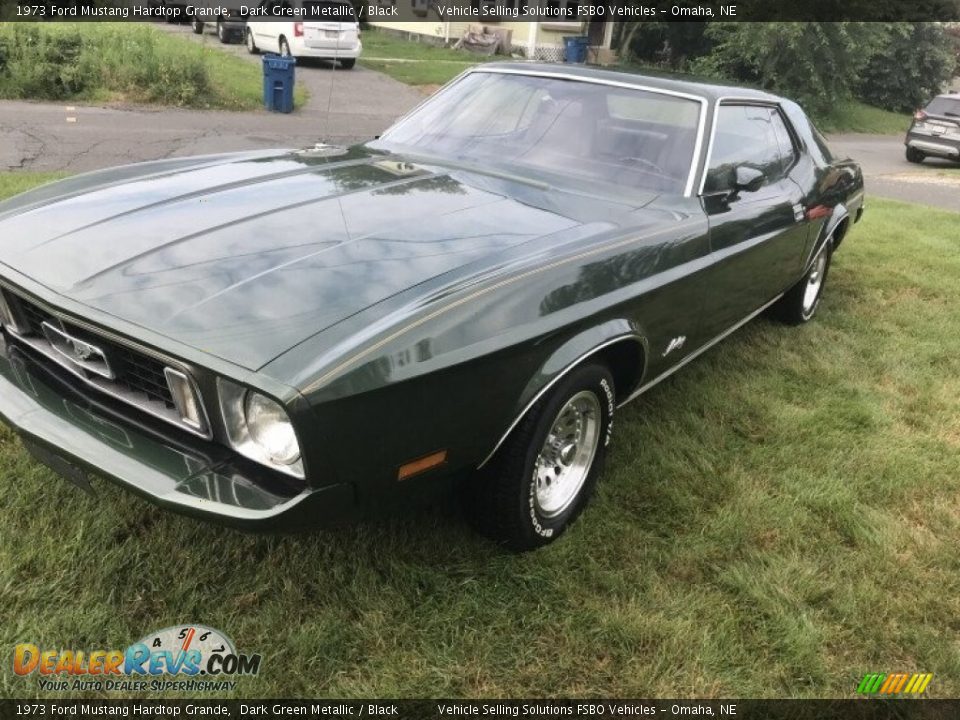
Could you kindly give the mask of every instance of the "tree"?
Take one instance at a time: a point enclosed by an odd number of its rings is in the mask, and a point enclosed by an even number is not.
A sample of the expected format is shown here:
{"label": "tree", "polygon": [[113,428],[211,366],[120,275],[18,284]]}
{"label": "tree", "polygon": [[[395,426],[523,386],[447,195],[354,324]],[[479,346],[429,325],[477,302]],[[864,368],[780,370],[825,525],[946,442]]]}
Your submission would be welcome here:
{"label": "tree", "polygon": [[939,23],[926,22],[922,23],[889,23],[884,43],[872,57],[862,73],[858,89],[860,97],[867,102],[893,111],[911,111],[923,105],[933,96],[940,92],[945,83],[950,80],[955,69],[956,61],[952,43],[944,29]]}
{"label": "tree", "polygon": [[814,23],[810,22],[781,23],[715,23],[705,31],[715,45],[711,54],[692,63],[691,68],[697,73],[733,79],[757,85],[797,101],[814,115],[826,115],[840,102],[852,96],[857,79],[886,39],[886,24],[851,22]]}
{"label": "tree", "polygon": [[654,63],[675,70],[684,70],[690,60],[709,54],[713,44],[706,34],[708,23],[704,22],[631,22],[617,24],[621,32],[619,39],[620,56],[629,61],[638,61],[649,64]]}

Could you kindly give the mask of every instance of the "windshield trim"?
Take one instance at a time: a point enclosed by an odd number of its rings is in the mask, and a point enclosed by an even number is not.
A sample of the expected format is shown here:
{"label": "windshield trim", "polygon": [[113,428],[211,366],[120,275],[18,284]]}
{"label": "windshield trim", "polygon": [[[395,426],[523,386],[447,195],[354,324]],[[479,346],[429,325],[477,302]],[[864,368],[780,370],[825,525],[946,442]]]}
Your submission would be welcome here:
{"label": "windshield trim", "polygon": [[[662,88],[653,87],[637,82],[614,80],[604,78],[584,76],[568,73],[553,71],[506,68],[490,68],[482,66],[468,69],[446,85],[437,93],[427,99],[393,124],[398,124],[416,112],[422,107],[467,76],[476,73],[514,75],[549,78],[632,89],[695,101],[700,105],[696,136],[689,170],[683,193],[683,197],[691,197],[703,147],[707,112],[710,102],[703,96]],[[381,139],[389,139],[390,128],[381,135]]]}

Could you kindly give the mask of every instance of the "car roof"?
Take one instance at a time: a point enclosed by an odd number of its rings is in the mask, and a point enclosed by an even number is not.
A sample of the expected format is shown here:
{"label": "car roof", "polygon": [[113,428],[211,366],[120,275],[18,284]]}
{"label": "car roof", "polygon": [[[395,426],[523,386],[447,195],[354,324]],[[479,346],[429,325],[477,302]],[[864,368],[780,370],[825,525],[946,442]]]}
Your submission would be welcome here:
{"label": "car roof", "polygon": [[960,100],[960,92],[949,92],[951,93],[946,93],[935,96],[938,98],[945,98],[955,100]]}
{"label": "car roof", "polygon": [[727,97],[733,97],[760,100],[768,102],[780,102],[782,98],[764,91],[677,74],[659,73],[650,71],[634,72],[602,69],[573,64],[518,62],[494,62],[473,67],[475,71],[506,70],[515,72],[544,73],[560,73],[573,79],[591,80],[639,84],[655,89],[696,95],[712,101]]}

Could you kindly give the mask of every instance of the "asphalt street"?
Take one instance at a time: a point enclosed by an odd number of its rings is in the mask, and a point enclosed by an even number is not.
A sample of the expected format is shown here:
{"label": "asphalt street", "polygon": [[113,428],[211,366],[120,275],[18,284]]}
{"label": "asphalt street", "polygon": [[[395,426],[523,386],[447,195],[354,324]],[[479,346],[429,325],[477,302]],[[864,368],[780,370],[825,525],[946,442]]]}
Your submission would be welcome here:
{"label": "asphalt street", "polygon": [[855,134],[831,136],[828,143],[836,154],[851,157],[858,161],[863,169],[868,200],[870,195],[935,206],[960,212],[960,163],[930,158],[919,165],[906,162],[902,135],[894,136]]}
{"label": "asphalt street", "polygon": [[[202,111],[145,107],[104,107],[12,101],[0,101],[0,170],[22,169],[38,171],[55,170],[79,172],[120,164],[177,156],[274,147],[307,147],[319,142],[346,144],[367,140],[379,134],[399,116],[424,99],[423,93],[384,75],[359,67],[346,71],[321,62],[297,64],[296,81],[311,93],[307,105],[288,115],[265,112]],[[155,27],[259,63],[261,57],[249,55],[242,44],[221,45],[213,34],[193,35],[189,26],[157,23]]]}
{"label": "asphalt street", "polygon": [[[0,170],[56,170],[80,172],[108,166],[166,157],[274,147],[306,147],[318,142],[345,144],[371,139],[424,98],[420,91],[359,66],[349,72],[320,62],[297,65],[297,82],[305,86],[311,95],[306,106],[289,115],[264,112],[203,111],[142,107],[105,107],[11,101],[0,101]],[[869,195],[939,206],[960,213],[960,164],[930,159],[918,166],[905,161],[902,137],[848,134],[828,138],[836,153],[858,159],[864,170]],[[188,25],[155,24],[158,28],[258,63],[261,58],[248,55],[243,44],[223,45],[209,32],[201,36],[193,35]]]}

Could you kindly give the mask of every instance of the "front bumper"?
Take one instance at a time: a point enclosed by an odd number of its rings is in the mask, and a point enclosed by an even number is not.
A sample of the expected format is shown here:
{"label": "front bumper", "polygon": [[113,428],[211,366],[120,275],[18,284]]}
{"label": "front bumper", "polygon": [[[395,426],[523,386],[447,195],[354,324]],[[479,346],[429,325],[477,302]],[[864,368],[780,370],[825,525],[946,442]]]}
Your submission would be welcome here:
{"label": "front bumper", "polygon": [[294,531],[325,525],[350,516],[355,508],[353,487],[344,485],[294,491],[256,472],[256,468],[211,443],[168,438],[150,427],[125,420],[97,398],[84,395],[14,340],[0,331],[0,419],[9,424],[48,465],[63,475],[72,468],[106,478],[160,506],[180,513],[247,530],[266,531]]}

